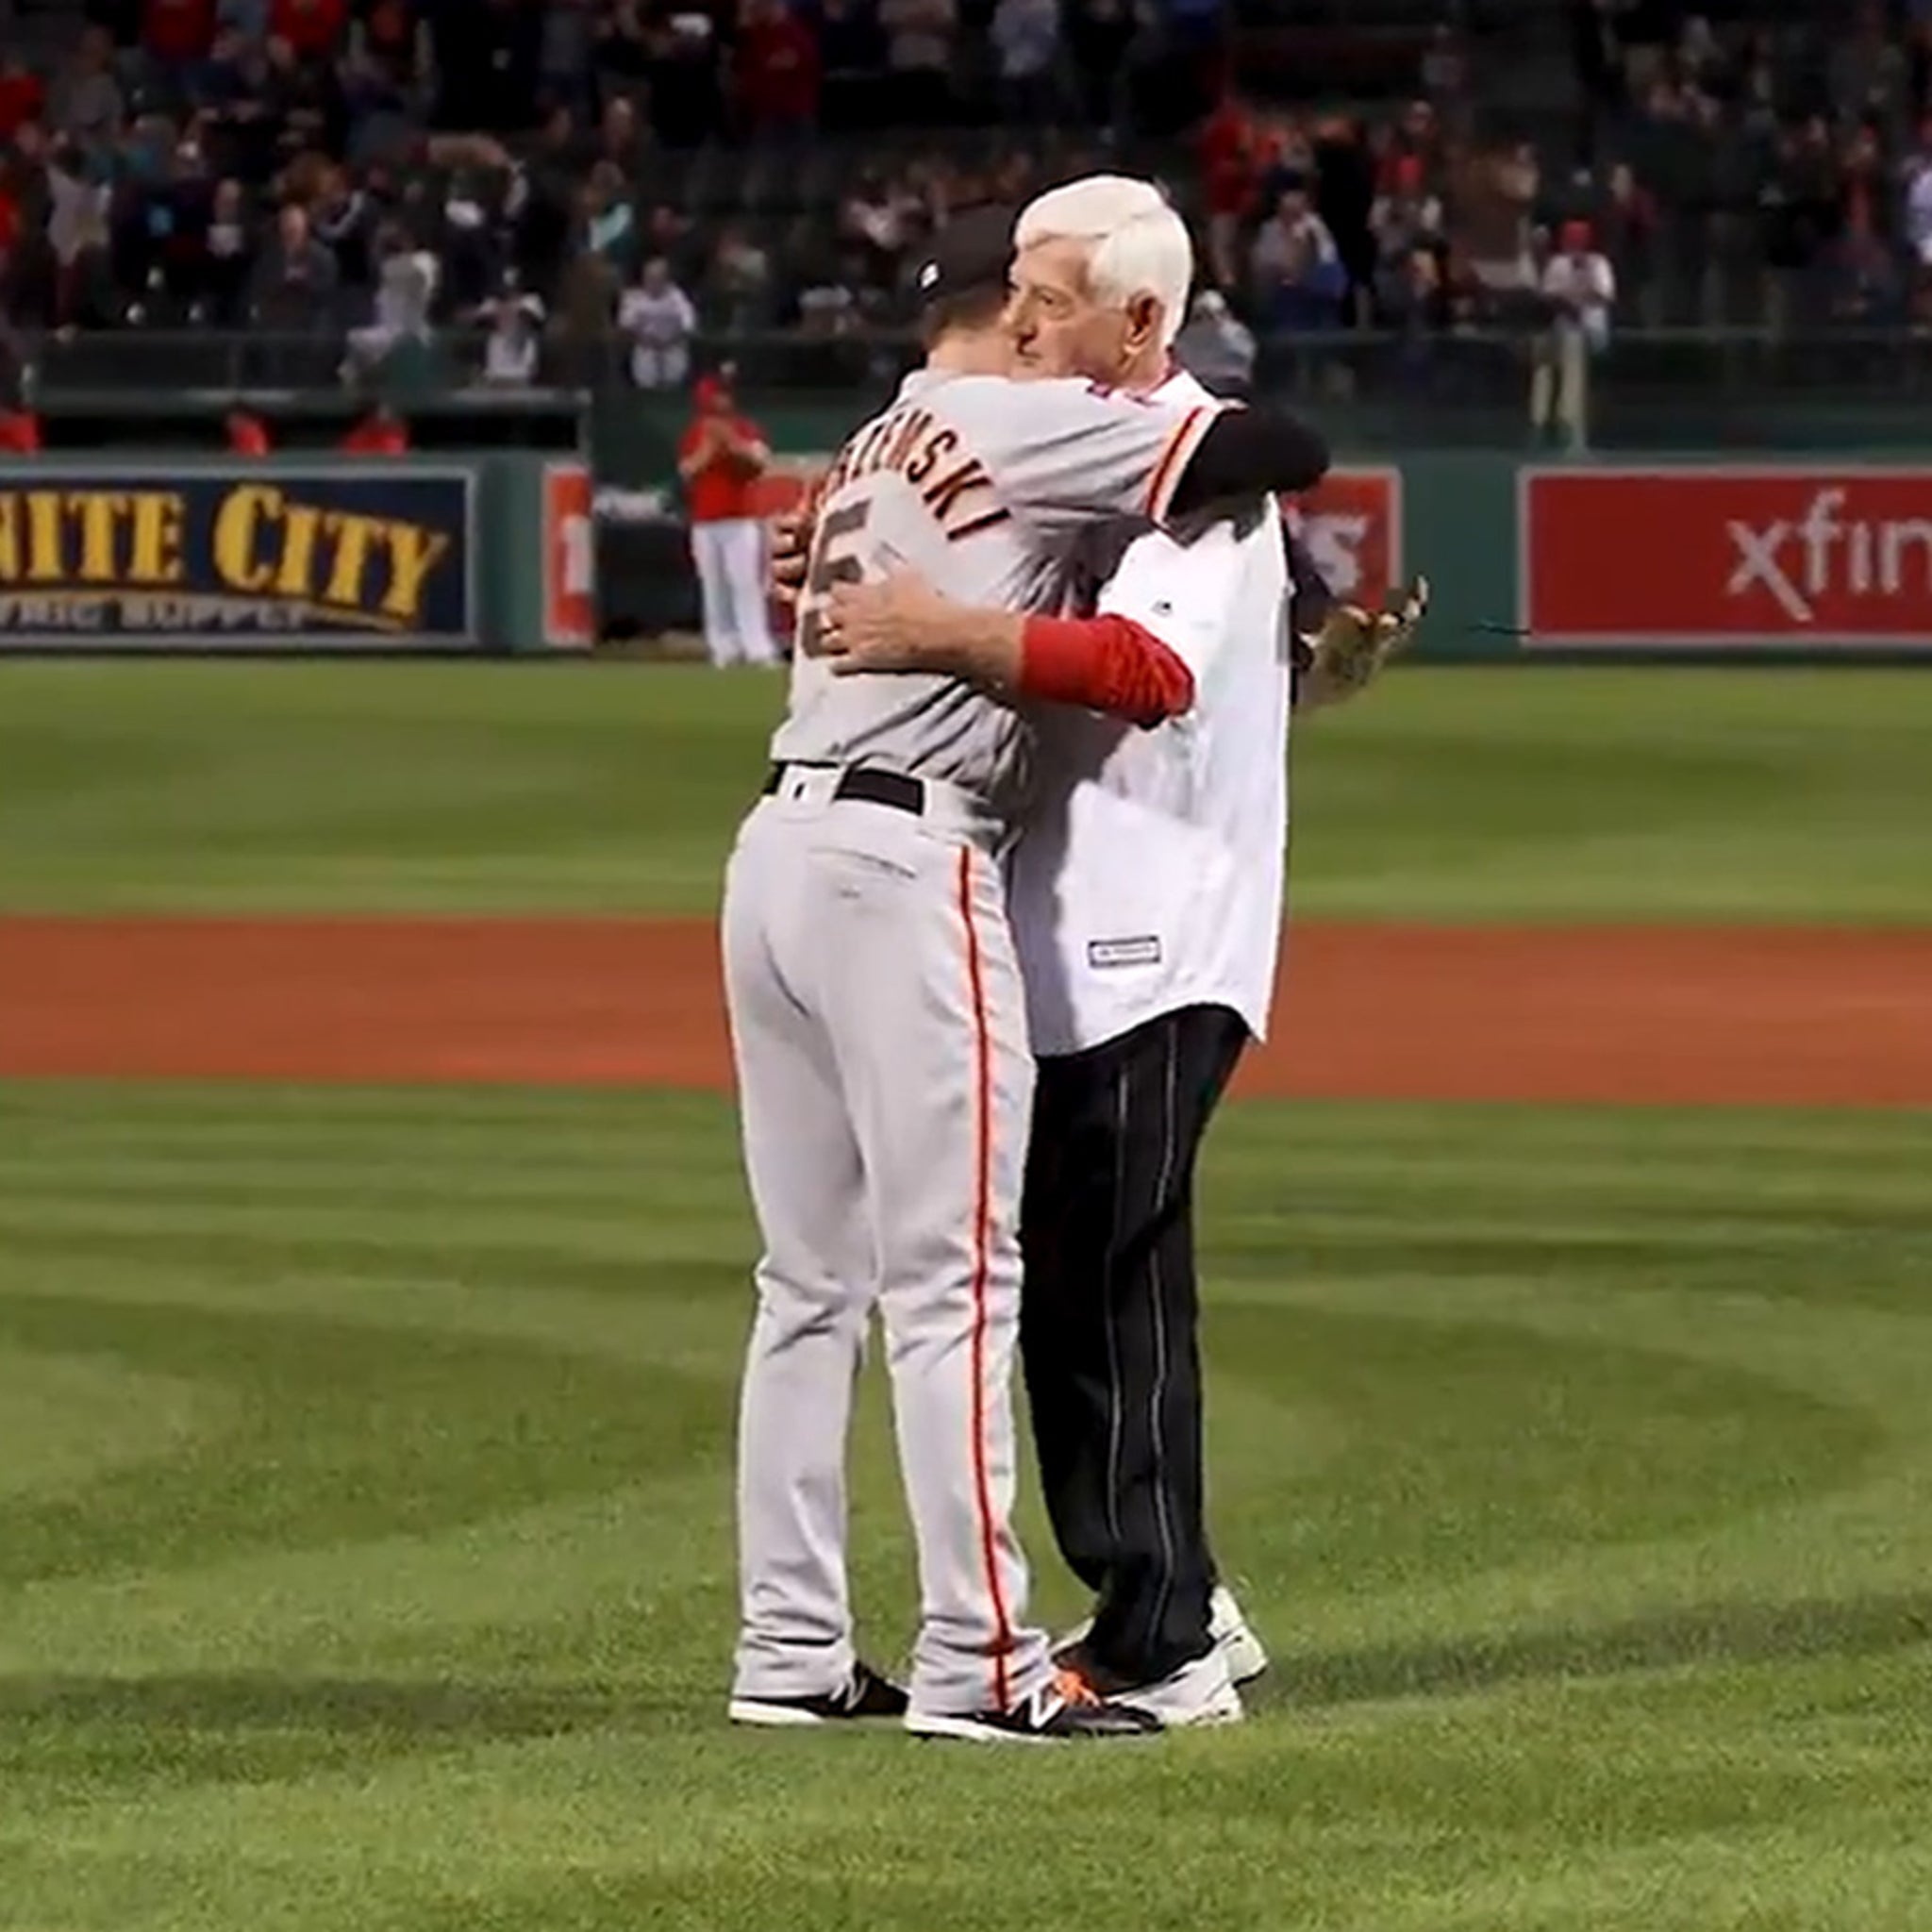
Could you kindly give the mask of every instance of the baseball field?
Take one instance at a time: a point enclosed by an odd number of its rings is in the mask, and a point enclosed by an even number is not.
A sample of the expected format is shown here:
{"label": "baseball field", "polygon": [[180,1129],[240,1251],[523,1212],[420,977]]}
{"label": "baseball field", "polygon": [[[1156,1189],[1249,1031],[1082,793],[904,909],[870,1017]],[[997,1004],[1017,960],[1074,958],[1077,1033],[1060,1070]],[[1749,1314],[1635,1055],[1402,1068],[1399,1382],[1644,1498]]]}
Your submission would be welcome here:
{"label": "baseball field", "polygon": [[[733,1618],[728,1455],[753,1237],[737,1162],[710,932],[719,867],[778,697],[768,677],[630,666],[0,664],[0,1927],[6,1932],[633,1932],[637,1927],[1119,1932],[1682,1932],[1932,1926],[1932,676],[1871,672],[1409,672],[1299,739],[1291,940],[1277,1032],[1213,1135],[1204,1184],[1212,1509],[1221,1553],[1276,1659],[1244,1727],[1112,1750],[973,1751],[879,1736],[733,1733],[721,1711]],[[858,1422],[854,1570],[874,1656],[896,1664],[910,1635],[909,1552],[876,1361]],[[1075,1610],[1030,1492],[1024,1515],[1050,1618]]]}

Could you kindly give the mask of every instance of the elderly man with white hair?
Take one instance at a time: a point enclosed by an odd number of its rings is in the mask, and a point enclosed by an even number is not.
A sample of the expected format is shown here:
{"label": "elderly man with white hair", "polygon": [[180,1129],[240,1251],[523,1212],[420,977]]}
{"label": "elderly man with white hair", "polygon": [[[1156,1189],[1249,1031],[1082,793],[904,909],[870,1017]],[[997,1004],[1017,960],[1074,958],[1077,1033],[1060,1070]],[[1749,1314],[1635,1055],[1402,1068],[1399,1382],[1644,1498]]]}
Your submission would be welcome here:
{"label": "elderly man with white hair", "polygon": [[[1038,721],[1041,793],[1010,866],[1010,903],[1039,1071],[1023,1221],[1022,1349],[1044,1491],[1061,1553],[1096,1597],[1092,1621],[1062,1653],[1099,1693],[1157,1714],[1166,1725],[1239,1721],[1240,1685],[1264,1671],[1267,1657],[1217,1574],[1207,1540],[1192,1211],[1195,1156],[1245,1042],[1267,1027],[1282,909],[1287,805],[1284,745],[1291,705],[1291,588],[1286,535],[1277,512],[1257,503],[1252,515],[1183,541],[1158,531],[1128,535],[1092,563],[1100,613],[1131,618],[1165,641],[1193,674],[1192,711],[1145,731],[1081,710],[1044,709]],[[1186,226],[1153,183],[1103,175],[1041,195],[1019,217],[1008,315],[1019,375],[1080,377],[1169,406],[1212,400],[1169,359],[1193,274]],[[885,670],[969,657],[975,625],[993,637],[1010,618],[954,607],[905,575],[836,591],[832,608],[844,648]]]}

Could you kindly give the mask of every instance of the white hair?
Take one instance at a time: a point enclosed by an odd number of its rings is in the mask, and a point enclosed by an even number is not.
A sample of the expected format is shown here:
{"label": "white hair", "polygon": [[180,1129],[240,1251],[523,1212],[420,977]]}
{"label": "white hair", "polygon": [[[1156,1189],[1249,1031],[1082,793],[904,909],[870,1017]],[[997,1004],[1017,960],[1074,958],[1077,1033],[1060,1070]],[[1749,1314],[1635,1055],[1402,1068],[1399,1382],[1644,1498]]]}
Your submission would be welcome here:
{"label": "white hair", "polygon": [[1183,322],[1193,274],[1193,250],[1184,221],[1152,182],[1126,176],[1096,174],[1038,195],[1020,214],[1013,236],[1016,251],[1048,241],[1072,241],[1086,244],[1089,286],[1098,301],[1122,308],[1140,296],[1152,296],[1161,305],[1160,347],[1169,347]]}

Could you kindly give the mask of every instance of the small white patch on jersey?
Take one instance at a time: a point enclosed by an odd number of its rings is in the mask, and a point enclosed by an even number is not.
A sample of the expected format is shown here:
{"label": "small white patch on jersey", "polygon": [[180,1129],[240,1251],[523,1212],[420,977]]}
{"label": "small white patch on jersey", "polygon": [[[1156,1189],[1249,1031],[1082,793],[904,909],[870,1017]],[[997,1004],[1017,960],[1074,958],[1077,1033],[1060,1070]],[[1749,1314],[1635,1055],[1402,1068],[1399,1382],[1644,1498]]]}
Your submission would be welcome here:
{"label": "small white patch on jersey", "polygon": [[939,279],[941,271],[937,262],[928,262],[921,269],[918,278],[921,289],[929,288]]}
{"label": "small white patch on jersey", "polygon": [[1158,936],[1144,935],[1128,938],[1090,941],[1086,951],[1090,966],[1098,969],[1158,965],[1161,958],[1161,944]]}

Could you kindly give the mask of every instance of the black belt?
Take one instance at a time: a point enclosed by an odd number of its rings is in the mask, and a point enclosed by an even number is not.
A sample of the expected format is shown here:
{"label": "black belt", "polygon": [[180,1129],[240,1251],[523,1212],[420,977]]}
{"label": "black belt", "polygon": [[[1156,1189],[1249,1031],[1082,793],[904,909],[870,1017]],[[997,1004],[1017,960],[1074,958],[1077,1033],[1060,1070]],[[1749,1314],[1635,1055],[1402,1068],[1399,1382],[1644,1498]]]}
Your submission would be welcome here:
{"label": "black belt", "polygon": [[[891,771],[868,767],[844,768],[830,793],[834,800],[870,802],[916,816],[924,815],[925,808],[925,787],[921,780]],[[764,795],[776,794],[787,772],[796,770],[829,769],[805,761],[773,763],[763,789]]]}

